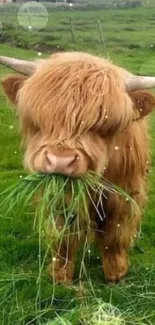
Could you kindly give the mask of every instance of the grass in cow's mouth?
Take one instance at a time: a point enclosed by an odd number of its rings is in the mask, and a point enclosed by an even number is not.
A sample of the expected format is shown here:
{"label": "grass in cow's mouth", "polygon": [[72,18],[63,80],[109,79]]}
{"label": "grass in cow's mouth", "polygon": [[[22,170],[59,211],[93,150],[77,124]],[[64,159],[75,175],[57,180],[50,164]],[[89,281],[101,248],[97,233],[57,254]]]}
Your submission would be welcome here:
{"label": "grass in cow's mouth", "polygon": [[[89,205],[91,204],[100,219],[104,218],[104,206],[102,206],[103,197],[105,201],[109,193],[122,196],[125,200],[129,202],[131,206],[131,216],[136,203],[127,193],[125,193],[122,189],[106,180],[100,177],[100,175],[93,172],[88,172],[86,175],[80,178],[71,178],[61,175],[39,174],[31,174],[22,179],[21,181],[13,185],[0,194],[1,198],[1,203],[0,207],[3,208],[4,216],[7,216],[17,206],[23,209],[27,206],[36,206],[37,215],[42,219],[45,215],[49,219],[53,226],[54,225],[56,217],[62,215],[65,217],[65,225],[68,226],[74,222],[76,223],[76,229],[80,234],[80,230],[83,225],[89,228],[90,226]],[[35,219],[34,225],[36,225],[36,217]],[[100,209],[103,209],[102,214],[101,213]]]}

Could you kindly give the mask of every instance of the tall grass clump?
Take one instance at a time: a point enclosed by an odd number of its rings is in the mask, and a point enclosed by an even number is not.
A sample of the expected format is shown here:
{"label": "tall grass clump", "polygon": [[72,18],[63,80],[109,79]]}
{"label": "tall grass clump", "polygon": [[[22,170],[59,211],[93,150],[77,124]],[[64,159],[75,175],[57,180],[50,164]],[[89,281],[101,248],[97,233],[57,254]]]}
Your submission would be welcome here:
{"label": "tall grass clump", "polygon": [[81,304],[79,309],[69,310],[71,311],[64,313],[63,317],[61,316],[56,313],[57,315],[54,320],[50,321],[42,325],[146,325],[145,320],[146,319],[139,319],[135,317],[136,316],[132,314],[128,311],[121,312],[118,308],[109,303],[102,302],[104,301],[100,299],[94,299],[94,302],[89,302],[88,304],[85,300],[85,304]]}

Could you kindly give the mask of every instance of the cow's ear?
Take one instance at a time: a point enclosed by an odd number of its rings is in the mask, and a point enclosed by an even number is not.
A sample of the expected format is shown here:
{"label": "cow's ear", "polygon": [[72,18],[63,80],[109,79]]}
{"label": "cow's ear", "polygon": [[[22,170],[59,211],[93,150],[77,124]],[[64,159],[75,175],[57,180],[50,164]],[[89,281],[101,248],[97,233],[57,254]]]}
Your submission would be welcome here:
{"label": "cow's ear", "polygon": [[27,77],[19,75],[11,75],[13,76],[9,76],[3,80],[2,81],[2,85],[5,92],[7,96],[11,101],[14,104],[18,103],[17,102],[17,95],[19,90],[22,86],[24,82],[27,78]]}
{"label": "cow's ear", "polygon": [[129,95],[133,102],[134,108],[135,109],[137,110],[139,114],[139,118],[142,118],[146,116],[150,113],[152,112],[155,107],[155,95],[154,97],[151,93],[144,91],[133,91],[135,92],[130,92]]}

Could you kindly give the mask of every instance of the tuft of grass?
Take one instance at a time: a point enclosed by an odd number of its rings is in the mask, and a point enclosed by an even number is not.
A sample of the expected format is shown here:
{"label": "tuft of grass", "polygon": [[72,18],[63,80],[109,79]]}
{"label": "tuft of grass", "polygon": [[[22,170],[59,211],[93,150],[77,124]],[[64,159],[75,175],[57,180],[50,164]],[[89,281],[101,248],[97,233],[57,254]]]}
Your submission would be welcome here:
{"label": "tuft of grass", "polygon": [[42,324],[45,325],[146,325],[145,321],[145,317],[140,319],[136,318],[133,314],[131,315],[129,311],[127,311],[123,313],[118,308],[114,306],[110,303],[106,303],[101,300],[103,299],[94,299],[94,296],[92,302],[87,304],[87,300],[85,300],[85,303],[80,304],[80,309],[74,309],[67,312],[61,317],[57,312],[55,319],[46,323]]}

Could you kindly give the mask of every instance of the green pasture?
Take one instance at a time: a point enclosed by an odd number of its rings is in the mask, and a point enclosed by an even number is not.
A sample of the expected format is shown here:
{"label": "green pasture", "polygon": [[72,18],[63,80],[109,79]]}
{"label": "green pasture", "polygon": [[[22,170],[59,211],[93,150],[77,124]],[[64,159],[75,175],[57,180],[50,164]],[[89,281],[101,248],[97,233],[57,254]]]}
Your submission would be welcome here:
{"label": "green pasture", "polygon": [[[58,11],[53,11],[50,6],[48,9],[48,21],[42,30],[38,30],[41,24],[45,22],[47,17],[39,16],[38,12],[30,14],[30,17],[26,14],[22,16],[21,21],[25,28],[24,30],[19,23],[18,14],[20,6],[18,4],[15,11],[6,10],[2,5],[0,8],[0,21],[2,26],[1,33],[0,42],[8,44],[14,47],[28,49],[48,53],[64,50],[78,50],[87,51],[108,57],[114,58],[117,63],[139,73],[153,73],[152,68],[152,64],[154,60],[155,46],[155,9],[141,7],[136,9],[120,10],[111,10],[75,11],[71,8],[67,11],[60,10]],[[32,28],[28,29],[30,25]]]}
{"label": "green pasture", "polygon": [[[95,246],[91,246],[85,260],[85,273],[80,283],[78,279],[79,269],[81,263],[80,254],[78,256],[74,281],[72,286],[54,285],[51,279],[47,276],[46,267],[50,261],[50,256],[47,257],[41,277],[38,283],[39,267],[39,256],[38,233],[33,230],[33,218],[31,214],[18,211],[7,217],[0,212],[0,325],[92,325],[109,325],[109,323],[92,323],[87,320],[87,313],[91,319],[91,312],[95,303],[109,303],[113,305],[113,313],[118,315],[118,309],[124,322],[110,323],[118,325],[155,324],[155,126],[155,114],[152,114],[149,119],[150,141],[152,161],[149,179],[148,203],[145,209],[140,237],[130,253],[131,265],[126,279],[114,286],[110,286],[105,283],[99,254]],[[49,21],[45,28],[39,32],[22,29],[18,24],[17,15],[9,13],[5,16],[0,7],[0,20],[2,24],[2,37],[0,41],[0,55],[12,56],[27,59],[35,59],[42,57],[46,57],[50,53],[60,50],[80,50],[111,58],[116,63],[127,68],[132,72],[155,75],[155,10],[147,8],[141,8],[133,10],[81,11],[71,11],[49,12]],[[25,174],[22,165],[23,156],[15,111],[5,98],[0,88],[0,192],[20,180]],[[12,72],[8,69],[0,67],[0,79]],[[103,38],[106,38],[104,45],[101,41],[98,25],[98,20],[100,20]],[[43,243],[42,248],[42,255],[45,254],[46,249]],[[73,30],[71,30],[71,22],[72,18]]]}

